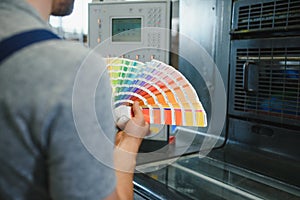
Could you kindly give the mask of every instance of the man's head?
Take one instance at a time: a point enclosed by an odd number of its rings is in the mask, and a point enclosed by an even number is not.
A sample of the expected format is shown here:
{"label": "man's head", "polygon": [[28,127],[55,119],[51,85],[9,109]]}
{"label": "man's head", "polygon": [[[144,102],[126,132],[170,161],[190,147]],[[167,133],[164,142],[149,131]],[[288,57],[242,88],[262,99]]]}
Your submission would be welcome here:
{"label": "man's head", "polygon": [[68,15],[72,13],[74,4],[74,0],[52,0],[52,1],[51,15],[58,16],[64,16]]}
{"label": "man's head", "polygon": [[59,16],[65,16],[71,14],[73,10],[74,2],[76,0],[24,0],[28,3],[34,8],[38,11],[42,18],[43,18],[46,20],[48,20],[50,16],[50,15]]}

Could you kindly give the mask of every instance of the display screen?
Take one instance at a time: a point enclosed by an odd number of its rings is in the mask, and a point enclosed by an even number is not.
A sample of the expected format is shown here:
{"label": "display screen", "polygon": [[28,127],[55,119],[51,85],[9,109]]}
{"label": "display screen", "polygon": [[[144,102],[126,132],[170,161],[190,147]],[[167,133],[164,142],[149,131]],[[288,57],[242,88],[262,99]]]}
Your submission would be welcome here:
{"label": "display screen", "polygon": [[112,21],[112,41],[115,42],[141,42],[141,27],[142,19],[140,18],[113,18]]}

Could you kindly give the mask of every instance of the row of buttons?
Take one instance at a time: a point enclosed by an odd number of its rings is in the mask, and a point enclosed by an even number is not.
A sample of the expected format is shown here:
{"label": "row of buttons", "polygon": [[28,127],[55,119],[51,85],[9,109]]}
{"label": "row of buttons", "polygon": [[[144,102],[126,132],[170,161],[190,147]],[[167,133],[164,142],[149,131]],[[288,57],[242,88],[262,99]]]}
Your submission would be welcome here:
{"label": "row of buttons", "polygon": [[149,9],[148,14],[148,18],[147,25],[150,27],[160,27],[161,25],[161,8],[151,8],[153,9]]}
{"label": "row of buttons", "polygon": [[149,47],[160,47],[161,38],[160,33],[151,32],[153,33],[148,33],[148,38],[147,36],[148,40],[147,43]]}
{"label": "row of buttons", "polygon": [[[146,56],[144,55],[138,55],[140,54],[135,55],[125,54],[127,55],[117,56],[121,58],[133,59],[142,61],[146,61],[145,58],[146,60]],[[149,58],[147,55],[148,60],[150,57],[150,60],[155,59],[160,59],[160,56],[159,55],[157,56],[153,54],[154,55],[150,55]],[[113,57],[118,57],[115,55],[109,55],[107,56],[108,58]]]}

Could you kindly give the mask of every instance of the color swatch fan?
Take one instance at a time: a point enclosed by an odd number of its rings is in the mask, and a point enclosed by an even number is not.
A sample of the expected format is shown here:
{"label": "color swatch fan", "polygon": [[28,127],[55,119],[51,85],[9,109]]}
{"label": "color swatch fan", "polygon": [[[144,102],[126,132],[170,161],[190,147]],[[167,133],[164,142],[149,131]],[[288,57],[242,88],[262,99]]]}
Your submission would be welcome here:
{"label": "color swatch fan", "polygon": [[132,60],[121,58],[108,58],[106,61],[113,90],[115,111],[115,115],[117,119],[126,115],[128,120],[131,116],[131,106],[134,101],[139,101],[141,107],[146,120],[151,124],[162,124],[184,126],[194,126],[203,127],[207,126],[206,113],[193,87],[181,73],[171,66],[156,60],[144,63]]}

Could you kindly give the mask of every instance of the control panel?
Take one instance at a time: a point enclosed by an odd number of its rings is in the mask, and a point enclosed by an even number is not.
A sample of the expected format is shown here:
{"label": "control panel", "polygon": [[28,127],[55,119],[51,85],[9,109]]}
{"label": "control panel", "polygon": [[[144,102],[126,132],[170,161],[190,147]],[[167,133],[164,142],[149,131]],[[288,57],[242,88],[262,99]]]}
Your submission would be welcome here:
{"label": "control panel", "polygon": [[108,47],[105,51],[101,51],[102,55],[106,57],[123,57],[144,62],[152,59],[156,59],[168,63],[169,61],[169,55],[170,37],[167,30],[170,29],[170,0],[149,1],[148,1],[137,1],[95,2],[89,3],[89,30],[88,41],[89,47],[94,48],[102,44]]}

